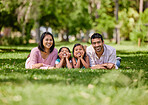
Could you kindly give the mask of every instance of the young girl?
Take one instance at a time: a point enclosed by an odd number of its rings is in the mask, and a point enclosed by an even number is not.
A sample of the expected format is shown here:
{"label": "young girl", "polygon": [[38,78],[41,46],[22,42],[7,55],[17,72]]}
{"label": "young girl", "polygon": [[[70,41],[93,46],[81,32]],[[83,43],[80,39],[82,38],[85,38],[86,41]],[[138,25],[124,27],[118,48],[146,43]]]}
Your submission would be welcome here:
{"label": "young girl", "polygon": [[73,67],[76,68],[89,68],[89,64],[90,66],[89,61],[89,57],[87,56],[84,48],[83,45],[79,44],[75,44],[73,48],[73,59],[72,57]]}
{"label": "young girl", "polygon": [[71,53],[68,47],[61,47],[59,50],[59,54],[58,58],[55,62],[56,66],[56,68],[60,68],[65,67],[70,68],[68,69],[72,68],[72,59],[71,61],[72,57],[71,59]]}

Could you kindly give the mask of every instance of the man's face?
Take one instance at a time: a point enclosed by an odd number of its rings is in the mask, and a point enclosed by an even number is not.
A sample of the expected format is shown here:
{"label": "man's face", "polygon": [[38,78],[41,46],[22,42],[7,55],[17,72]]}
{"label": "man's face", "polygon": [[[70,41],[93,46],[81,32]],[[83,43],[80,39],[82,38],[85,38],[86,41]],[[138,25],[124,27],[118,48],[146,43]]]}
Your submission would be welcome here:
{"label": "man's face", "polygon": [[101,38],[94,38],[96,39],[92,39],[92,45],[96,52],[99,52],[103,50],[103,47],[104,41],[102,42]]}

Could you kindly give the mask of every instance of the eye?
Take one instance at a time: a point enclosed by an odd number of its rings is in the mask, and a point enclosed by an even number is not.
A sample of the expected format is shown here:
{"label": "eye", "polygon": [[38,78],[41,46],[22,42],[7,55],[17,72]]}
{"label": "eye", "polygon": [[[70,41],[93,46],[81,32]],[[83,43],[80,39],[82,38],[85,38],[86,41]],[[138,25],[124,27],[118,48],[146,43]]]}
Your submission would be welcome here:
{"label": "eye", "polygon": [[91,43],[94,44],[96,44],[96,42]]}
{"label": "eye", "polygon": [[53,41],[51,38],[50,41]]}

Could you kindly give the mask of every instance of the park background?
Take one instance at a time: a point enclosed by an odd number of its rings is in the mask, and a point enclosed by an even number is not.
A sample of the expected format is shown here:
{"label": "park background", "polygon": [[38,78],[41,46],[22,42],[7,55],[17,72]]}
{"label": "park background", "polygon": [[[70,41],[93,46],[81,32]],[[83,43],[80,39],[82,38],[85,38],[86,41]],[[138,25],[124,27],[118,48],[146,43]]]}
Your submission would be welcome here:
{"label": "park background", "polygon": [[[55,105],[85,105],[83,104],[92,105],[148,105],[148,32],[148,0],[0,0],[0,104],[3,105]],[[90,44],[90,37],[94,32],[98,32],[103,35],[106,44],[114,47],[117,51],[117,56],[122,57],[121,66],[118,70],[102,70],[80,69],[67,69],[65,68],[49,70],[43,70],[37,69],[29,70],[24,68],[26,59],[32,48],[37,47],[41,34],[46,31],[51,32],[54,36],[56,42],[54,46],[58,49],[63,46],[69,47],[71,51],[75,43],[80,43],[89,46]]]}

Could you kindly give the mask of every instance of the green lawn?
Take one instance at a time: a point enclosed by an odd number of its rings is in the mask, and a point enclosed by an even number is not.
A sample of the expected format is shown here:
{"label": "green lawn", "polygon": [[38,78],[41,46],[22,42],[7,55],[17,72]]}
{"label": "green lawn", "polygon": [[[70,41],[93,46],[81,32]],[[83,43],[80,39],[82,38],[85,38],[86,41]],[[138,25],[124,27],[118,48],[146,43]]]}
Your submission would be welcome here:
{"label": "green lawn", "polygon": [[[32,48],[36,46],[36,44],[29,45],[25,46],[0,46],[0,105],[148,105],[148,49],[148,45],[144,45],[139,48],[131,42],[121,42],[121,45],[117,45],[113,43],[106,42],[107,44],[112,46],[116,48],[117,52],[117,56],[122,57],[121,68],[117,70],[102,70],[80,69],[71,69],[69,70],[65,68],[64,69],[42,70],[37,69],[29,70],[25,70],[24,66],[26,58]],[[63,46],[68,46],[72,50],[73,45],[77,42],[66,43],[64,42],[58,43],[57,41],[56,46],[57,50],[58,49]],[[89,44],[83,43],[83,45],[91,45]]]}

